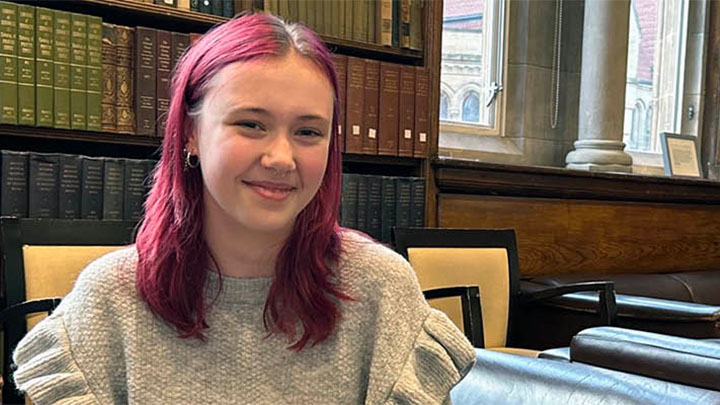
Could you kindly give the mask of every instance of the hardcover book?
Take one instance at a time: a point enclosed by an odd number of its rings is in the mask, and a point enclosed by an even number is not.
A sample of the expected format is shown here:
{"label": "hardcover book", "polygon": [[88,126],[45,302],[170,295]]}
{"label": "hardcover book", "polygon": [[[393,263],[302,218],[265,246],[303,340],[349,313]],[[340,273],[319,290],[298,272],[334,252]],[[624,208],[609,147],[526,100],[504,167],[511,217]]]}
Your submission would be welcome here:
{"label": "hardcover book", "polygon": [[399,112],[399,130],[398,137],[399,141],[398,148],[398,155],[412,157],[413,153],[415,110],[415,66],[402,65],[400,71],[400,81]]}
{"label": "hardcover book", "polygon": [[368,175],[367,177],[367,195],[368,193],[366,211],[366,228],[368,235],[379,241],[382,237],[382,183],[382,176]]}
{"label": "hardcover book", "polygon": [[428,155],[429,129],[429,73],[428,69],[421,67],[416,67],[415,113],[415,132],[416,136],[414,142],[414,157],[422,158]]}
{"label": "hardcover book", "polygon": [[378,154],[396,156],[398,155],[399,101],[399,91],[400,69],[399,65],[383,62],[381,62],[380,71],[379,133],[378,138]]}
{"label": "hardcover book", "polygon": [[88,64],[87,55],[88,50],[87,27],[87,16],[76,13],[71,13],[71,27],[70,78],[70,107],[71,129],[87,130],[87,68]]}
{"label": "hardcover book", "polygon": [[35,111],[37,115],[37,121],[36,125],[40,127],[52,127],[54,111],[53,107],[54,65],[54,38],[53,34],[54,16],[53,11],[45,8],[37,7],[36,12],[35,39],[35,60],[36,64],[35,87],[35,98],[36,102]]}
{"label": "hardcover book", "polygon": [[18,13],[16,4],[2,1],[0,5],[0,46],[3,51],[0,55],[0,123],[7,124],[18,124],[18,60],[17,27]]}
{"label": "hardcover book", "polygon": [[362,144],[362,153],[376,155],[378,154],[378,124],[379,92],[380,66],[380,62],[375,60],[365,59],[364,102],[364,110]]}
{"label": "hardcover book", "polygon": [[35,27],[36,23],[35,8],[31,6],[20,4],[18,8],[17,34],[18,42],[18,122],[20,125],[36,126],[36,101],[35,84],[36,76]]}
{"label": "hardcover book", "polygon": [[119,133],[131,134],[135,134],[135,118],[133,106],[134,100],[134,43],[134,28],[122,26],[115,26],[117,42],[116,47],[117,58],[116,63],[117,78],[116,83],[116,111],[117,129]]}
{"label": "hardcover book", "polygon": [[169,31],[157,30],[157,70],[156,93],[157,97],[156,112],[156,131],[155,135],[158,137],[163,137],[165,133],[167,114],[170,102],[170,79],[172,66],[173,52],[172,34]]}
{"label": "hardcover book", "polygon": [[54,10],[54,29],[53,33],[54,41],[54,97],[53,101],[54,111],[54,118],[53,125],[55,128],[70,129],[70,96],[71,76],[70,72],[71,34],[71,20],[70,13]]}
{"label": "hardcover book", "polygon": [[101,18],[92,16],[87,16],[87,61],[88,65],[87,70],[87,129],[94,131],[102,131],[102,46],[103,48],[102,35],[103,27]]}
{"label": "hardcover book", "polygon": [[103,189],[102,220],[123,220],[123,203],[124,171],[122,159],[109,158],[105,158],[103,182]]}
{"label": "hardcover book", "polygon": [[31,218],[58,218],[59,189],[59,180],[58,176],[59,170],[58,158],[57,155],[33,153],[29,153],[29,167],[28,216]]}
{"label": "hardcover book", "polygon": [[381,224],[381,241],[387,243],[391,242],[391,235],[392,227],[395,226],[396,218],[396,182],[394,177],[386,176],[382,176],[382,201]]}
{"label": "hardcover book", "polygon": [[346,121],[345,150],[349,153],[362,153],[362,137],[363,129],[362,125],[363,117],[365,68],[365,64],[362,59],[353,57],[348,57],[347,70],[347,82]]}
{"label": "hardcover book", "polygon": [[28,217],[28,154],[25,152],[18,152],[3,150],[0,153],[0,215],[5,216]]}
{"label": "hardcover book", "polygon": [[155,122],[156,118],[156,86],[157,74],[156,70],[157,48],[157,30],[145,27],[136,27],[135,32],[135,98],[136,132],[138,135],[149,136],[155,136],[156,132]]}
{"label": "hardcover book", "polygon": [[341,219],[340,223],[342,227],[357,229],[357,213],[358,189],[359,175],[355,174],[343,174],[342,179],[341,212]]}
{"label": "hardcover book", "polygon": [[145,200],[146,190],[146,182],[148,167],[147,163],[143,160],[125,159],[124,164],[124,178],[125,182],[124,189],[123,219],[136,221],[141,218],[143,211],[143,204]]}
{"label": "hardcover book", "polygon": [[117,51],[116,47],[117,41],[115,26],[104,22],[102,26],[103,31],[102,46],[102,130],[108,132],[117,132],[117,112],[116,108],[117,100]]}
{"label": "hardcover book", "polygon": [[82,161],[82,180],[81,209],[81,218],[86,219],[101,219],[103,211],[103,188],[104,166],[104,160],[101,158],[85,157],[81,157]]}
{"label": "hardcover book", "polygon": [[340,144],[340,151],[345,152],[345,145],[344,138],[347,131],[345,127],[346,107],[347,72],[347,56],[333,53],[332,56],[337,78],[338,84],[339,111],[337,115],[337,139]]}
{"label": "hardcover book", "polygon": [[59,168],[59,192],[58,217],[65,219],[73,219],[80,218],[81,208],[82,184],[81,185],[82,171],[82,160],[80,156],[63,154],[58,156]]}

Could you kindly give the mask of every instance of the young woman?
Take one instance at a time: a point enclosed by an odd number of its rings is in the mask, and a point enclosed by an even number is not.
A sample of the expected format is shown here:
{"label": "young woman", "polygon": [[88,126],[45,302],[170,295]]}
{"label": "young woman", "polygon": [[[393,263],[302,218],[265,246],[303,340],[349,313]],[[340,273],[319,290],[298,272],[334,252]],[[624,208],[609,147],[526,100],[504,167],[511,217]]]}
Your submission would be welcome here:
{"label": "young woman", "polygon": [[238,17],[210,31],[185,54],[174,72],[171,103],[161,158],[135,245],[108,255],[88,265],[58,309],[24,338],[14,353],[16,384],[38,404],[51,403],[298,403],[437,403],[447,401],[450,389],[466,373],[474,358],[473,349],[448,318],[426,305],[411,266],[392,251],[337,225],[341,175],[341,155],[337,141],[338,87],[330,56],[317,36],[301,25],[286,23],[265,13]]}

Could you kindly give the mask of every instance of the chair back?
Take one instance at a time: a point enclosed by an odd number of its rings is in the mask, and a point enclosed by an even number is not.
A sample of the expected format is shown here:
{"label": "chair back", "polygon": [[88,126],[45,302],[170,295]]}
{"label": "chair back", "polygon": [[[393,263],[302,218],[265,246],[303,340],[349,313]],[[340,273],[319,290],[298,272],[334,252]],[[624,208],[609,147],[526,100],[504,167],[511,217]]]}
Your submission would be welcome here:
{"label": "chair back", "polygon": [[[481,309],[485,348],[506,347],[511,327],[510,320],[516,304],[514,298],[517,294],[518,280],[517,250],[514,230],[445,229],[441,228],[395,228],[394,233],[396,250],[407,258],[416,272],[422,289],[444,288],[462,285],[474,285],[480,288]],[[430,302],[431,306],[445,312],[459,328],[463,329],[461,308],[457,299],[439,299]]]}
{"label": "chair back", "polygon": [[[109,252],[132,243],[136,223],[129,221],[71,220],[49,219],[32,219],[8,217],[0,217],[0,248],[2,252],[0,263],[4,282],[2,288],[3,299],[2,306],[3,310],[28,301],[35,301],[46,298],[61,298],[68,293],[81,270],[92,261]],[[46,316],[46,310],[23,317],[11,316],[3,325],[2,357],[4,386],[3,391],[3,402],[8,403],[23,403],[22,397],[17,395],[9,375],[12,351],[29,329]]]}

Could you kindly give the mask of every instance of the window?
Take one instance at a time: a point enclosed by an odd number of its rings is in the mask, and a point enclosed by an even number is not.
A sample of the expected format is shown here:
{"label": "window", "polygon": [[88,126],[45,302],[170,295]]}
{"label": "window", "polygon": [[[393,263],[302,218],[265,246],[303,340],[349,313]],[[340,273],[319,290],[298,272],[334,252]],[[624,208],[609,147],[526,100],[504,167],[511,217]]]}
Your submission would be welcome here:
{"label": "window", "polygon": [[[498,128],[502,87],[502,66],[504,11],[504,0],[444,0],[441,75],[441,86],[445,88],[474,90],[456,92],[461,99],[449,100],[446,94],[441,95],[440,104],[441,131],[452,131],[485,133],[490,132],[499,134]],[[461,108],[457,112],[457,108],[448,110],[451,104]]]}
{"label": "window", "polygon": [[443,92],[441,95],[440,100],[440,109],[439,116],[441,120],[444,120],[448,118],[448,98],[447,94]]}
{"label": "window", "polygon": [[479,95],[475,91],[469,92],[463,101],[462,108],[462,121],[468,123],[475,123],[479,122],[480,111],[479,100]]}
{"label": "window", "polygon": [[[631,0],[626,90],[626,106],[624,140],[627,146],[627,151],[635,157],[639,157],[636,153],[645,154],[640,159],[645,165],[658,166],[662,165],[659,137],[660,132],[682,132],[684,115],[682,109],[689,96],[701,92],[699,85],[685,83],[685,71],[702,65],[702,41],[690,41],[687,36],[700,34],[689,34],[688,26],[702,27],[703,21],[688,22],[688,19],[695,15],[704,19],[705,12],[689,13],[690,7],[701,7],[700,3],[693,4],[688,0]],[[689,46],[699,47],[700,49],[688,50]],[[627,112],[632,108],[633,112],[631,118]],[[655,155],[654,159],[648,160],[647,156]],[[701,106],[694,105],[695,112]]]}

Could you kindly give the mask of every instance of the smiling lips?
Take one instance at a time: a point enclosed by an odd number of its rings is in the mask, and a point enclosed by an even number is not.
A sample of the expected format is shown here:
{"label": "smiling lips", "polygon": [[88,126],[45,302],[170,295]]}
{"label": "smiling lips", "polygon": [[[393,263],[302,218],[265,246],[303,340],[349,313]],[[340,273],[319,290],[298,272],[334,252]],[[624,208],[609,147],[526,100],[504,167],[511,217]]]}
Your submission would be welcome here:
{"label": "smiling lips", "polygon": [[248,186],[259,195],[265,199],[273,201],[281,201],[286,199],[296,188],[296,187],[287,184],[261,181],[243,181],[244,184]]}

